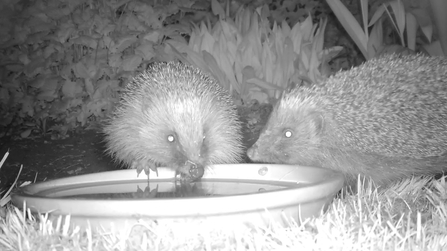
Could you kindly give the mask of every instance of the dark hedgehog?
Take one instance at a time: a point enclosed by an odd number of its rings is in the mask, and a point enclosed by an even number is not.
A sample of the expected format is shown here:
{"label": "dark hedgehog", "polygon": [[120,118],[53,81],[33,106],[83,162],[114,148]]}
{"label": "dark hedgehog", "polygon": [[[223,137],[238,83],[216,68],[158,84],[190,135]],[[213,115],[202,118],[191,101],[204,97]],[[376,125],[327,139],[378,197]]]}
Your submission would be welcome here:
{"label": "dark hedgehog", "polygon": [[127,85],[119,103],[104,127],[107,150],[114,158],[135,169],[140,173],[143,169],[147,174],[150,168],[155,171],[157,167],[162,166],[171,167],[191,180],[202,177],[205,166],[212,164],[237,163],[242,159],[243,148],[241,140],[241,125],[238,119],[237,111],[230,95],[219,84],[215,79],[194,67],[179,63],[155,63],[145,72],[137,76]]}
{"label": "dark hedgehog", "polygon": [[308,88],[297,88],[285,94],[277,104],[257,142],[248,151],[248,156],[254,161],[293,164],[324,167],[343,172],[347,179],[347,185],[354,185],[358,175],[371,178],[375,184],[384,187],[403,178],[415,175],[430,175],[447,171],[447,58],[416,55],[401,56],[393,54],[369,61],[358,67],[338,73],[319,84]]}

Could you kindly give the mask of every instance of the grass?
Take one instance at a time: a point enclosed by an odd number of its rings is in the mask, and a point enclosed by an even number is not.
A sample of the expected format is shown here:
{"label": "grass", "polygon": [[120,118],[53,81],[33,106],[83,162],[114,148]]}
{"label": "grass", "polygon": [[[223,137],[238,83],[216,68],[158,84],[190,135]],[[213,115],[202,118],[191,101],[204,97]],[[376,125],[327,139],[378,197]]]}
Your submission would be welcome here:
{"label": "grass", "polygon": [[388,189],[379,192],[371,187],[362,187],[359,193],[336,198],[325,214],[305,221],[299,226],[291,221],[290,227],[275,226],[263,227],[242,225],[236,226],[213,225],[208,222],[195,222],[189,221],[166,224],[159,224],[147,221],[116,233],[101,231],[84,230],[70,225],[69,221],[61,221],[55,226],[43,215],[33,216],[29,211],[22,211],[11,205],[6,206],[6,216],[0,218],[0,250],[302,250],[447,250],[447,187],[444,178],[439,180],[421,179],[408,179]]}

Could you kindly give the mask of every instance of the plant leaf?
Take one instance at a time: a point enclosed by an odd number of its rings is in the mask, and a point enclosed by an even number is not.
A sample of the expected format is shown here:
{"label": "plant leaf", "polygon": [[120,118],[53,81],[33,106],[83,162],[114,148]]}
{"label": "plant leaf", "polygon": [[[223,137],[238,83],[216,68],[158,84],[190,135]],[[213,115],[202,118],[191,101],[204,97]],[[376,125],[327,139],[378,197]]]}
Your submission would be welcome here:
{"label": "plant leaf", "polygon": [[128,71],[134,71],[138,68],[142,61],[142,57],[138,55],[130,55],[123,58],[122,64],[121,66],[123,70]]}
{"label": "plant leaf", "polygon": [[408,48],[412,50],[415,50],[416,44],[416,40],[418,25],[416,18],[411,12],[407,13],[406,14],[406,26],[407,44]]}
{"label": "plant leaf", "polygon": [[383,43],[383,29],[382,22],[377,22],[373,27],[370,34],[368,42],[368,59],[375,57],[381,47],[382,47]]}
{"label": "plant leaf", "polygon": [[424,9],[415,9],[408,12],[415,16],[415,18],[420,26],[423,33],[428,40],[430,42],[431,42],[433,33],[433,24],[430,18],[429,12]]}
{"label": "plant leaf", "polygon": [[397,28],[398,31],[402,40],[402,44],[404,45],[405,43],[403,38],[403,34],[405,30],[405,20],[406,22],[405,15],[405,9],[403,4],[401,0],[396,0],[389,3],[393,11],[396,22]]}
{"label": "plant leaf", "polygon": [[347,32],[354,41],[364,56],[368,59],[367,46],[368,35],[364,33],[368,32],[366,31],[364,32],[361,27],[357,21],[345,6],[338,0],[327,0],[327,2],[338,19]]}
{"label": "plant leaf", "polygon": [[218,15],[220,19],[224,19],[226,17],[225,12],[223,8],[219,3],[217,0],[212,0],[211,2],[211,6],[212,12],[214,15]]}

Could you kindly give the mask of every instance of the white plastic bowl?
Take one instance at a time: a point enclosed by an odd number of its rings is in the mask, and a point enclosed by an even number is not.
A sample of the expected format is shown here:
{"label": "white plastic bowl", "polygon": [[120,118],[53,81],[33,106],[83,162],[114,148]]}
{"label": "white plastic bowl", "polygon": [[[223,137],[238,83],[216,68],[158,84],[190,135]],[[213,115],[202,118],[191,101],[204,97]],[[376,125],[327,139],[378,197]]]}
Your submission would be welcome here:
{"label": "white plastic bowl", "polygon": [[320,215],[343,185],[344,179],[340,173],[321,168],[287,165],[263,164],[231,164],[229,165],[213,165],[208,168],[200,182],[196,183],[190,197],[174,197],[173,195],[187,193],[178,190],[179,186],[175,181],[175,172],[168,168],[158,168],[158,175],[151,171],[149,178],[143,172],[137,177],[136,169],[122,170],[82,175],[37,183],[22,187],[12,192],[12,203],[21,209],[25,205],[35,213],[50,213],[50,216],[71,215],[71,223],[85,227],[88,221],[92,227],[108,228],[112,223],[116,227],[124,223],[131,224],[143,219],[162,220],[189,219],[212,219],[227,223],[236,222],[246,222],[254,224],[269,224],[273,221],[286,226],[292,220],[298,223],[307,218]]}

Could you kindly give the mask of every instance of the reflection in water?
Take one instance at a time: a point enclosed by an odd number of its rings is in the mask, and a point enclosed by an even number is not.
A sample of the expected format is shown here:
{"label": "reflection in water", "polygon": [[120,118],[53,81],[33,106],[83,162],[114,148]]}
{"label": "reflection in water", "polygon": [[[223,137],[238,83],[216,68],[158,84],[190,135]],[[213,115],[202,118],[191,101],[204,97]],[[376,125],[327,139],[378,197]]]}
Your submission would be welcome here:
{"label": "reflection in water", "polygon": [[[157,199],[180,198],[227,196],[231,195],[256,193],[285,189],[292,186],[285,182],[271,183],[260,183],[235,181],[209,181],[201,180],[201,181],[189,183],[166,181],[154,181],[121,183],[113,184],[109,183],[105,184],[96,184],[89,187],[65,187],[64,190],[58,191],[48,196],[53,197],[79,199],[108,199],[112,200],[127,199]],[[297,184],[292,185],[296,187]]]}

